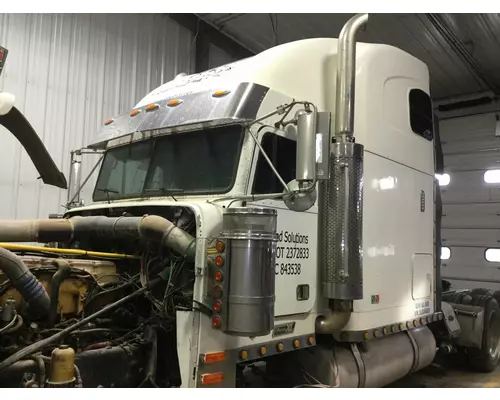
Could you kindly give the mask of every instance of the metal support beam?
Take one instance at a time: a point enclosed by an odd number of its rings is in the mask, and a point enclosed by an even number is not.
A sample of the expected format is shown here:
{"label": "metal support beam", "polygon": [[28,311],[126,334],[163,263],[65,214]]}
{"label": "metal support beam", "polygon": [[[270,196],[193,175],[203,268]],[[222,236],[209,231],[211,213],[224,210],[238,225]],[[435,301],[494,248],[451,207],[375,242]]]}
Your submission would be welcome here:
{"label": "metal support beam", "polygon": [[195,68],[197,72],[201,72],[209,68],[209,53],[210,43],[223,50],[233,58],[238,60],[252,56],[256,54],[243,45],[219,30],[215,27],[194,14],[167,14],[169,18],[185,28],[193,32],[195,36],[196,56]]}
{"label": "metal support beam", "polygon": [[459,38],[447,25],[439,14],[425,14],[430,22],[457,55],[464,65],[474,77],[484,84],[491,91],[496,95],[500,95],[500,89],[487,75],[483,69],[473,57]]}

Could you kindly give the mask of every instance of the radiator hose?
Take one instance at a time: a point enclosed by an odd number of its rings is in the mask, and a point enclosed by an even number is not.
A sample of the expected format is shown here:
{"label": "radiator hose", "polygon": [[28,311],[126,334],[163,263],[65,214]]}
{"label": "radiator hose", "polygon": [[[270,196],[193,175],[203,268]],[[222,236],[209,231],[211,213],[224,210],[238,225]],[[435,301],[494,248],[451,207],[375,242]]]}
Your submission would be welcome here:
{"label": "radiator hose", "polygon": [[57,315],[57,310],[59,302],[59,295],[60,287],[63,281],[70,275],[71,269],[70,265],[66,260],[62,259],[58,259],[54,262],[58,267],[57,272],[53,276],[51,282],[50,306],[50,310],[48,318],[48,326],[53,328]]}
{"label": "radiator hose", "polygon": [[50,308],[50,299],[48,294],[42,285],[24,264],[22,260],[13,253],[3,248],[0,248],[0,268],[7,277],[16,290],[21,294],[25,301],[29,303],[36,316],[41,318],[47,314]]}

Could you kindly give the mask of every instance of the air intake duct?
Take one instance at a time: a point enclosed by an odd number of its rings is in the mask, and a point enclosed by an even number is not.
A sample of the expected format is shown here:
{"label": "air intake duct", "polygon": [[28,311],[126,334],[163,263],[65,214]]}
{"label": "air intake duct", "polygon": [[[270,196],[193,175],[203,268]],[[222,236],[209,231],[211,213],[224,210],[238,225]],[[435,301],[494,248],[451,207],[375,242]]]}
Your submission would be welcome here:
{"label": "air intake duct", "polygon": [[274,327],[275,283],[275,266],[277,235],[277,211],[273,209],[259,208],[235,208],[226,210],[223,217],[223,231],[220,238],[225,241],[227,250],[221,313],[222,330],[228,334],[247,337],[267,335]]}
{"label": "air intake duct", "polygon": [[196,247],[195,238],[175,225],[170,221],[162,217],[154,215],[148,215],[141,217],[119,217],[115,218],[102,216],[75,217],[68,219],[12,220],[0,221],[2,228],[0,232],[0,242],[39,242],[43,243],[56,242],[67,242],[73,240],[79,240],[90,237],[97,237],[121,239],[129,238],[157,242],[163,246],[168,247],[186,257],[189,261],[193,261],[196,253]]}
{"label": "air intake duct", "polygon": [[34,312],[36,317],[40,318],[44,316],[49,312],[50,306],[50,299],[48,294],[42,285],[24,264],[22,260],[15,254],[5,249],[0,248],[0,269],[7,277],[12,285],[23,297],[27,303],[29,303],[31,308]]}

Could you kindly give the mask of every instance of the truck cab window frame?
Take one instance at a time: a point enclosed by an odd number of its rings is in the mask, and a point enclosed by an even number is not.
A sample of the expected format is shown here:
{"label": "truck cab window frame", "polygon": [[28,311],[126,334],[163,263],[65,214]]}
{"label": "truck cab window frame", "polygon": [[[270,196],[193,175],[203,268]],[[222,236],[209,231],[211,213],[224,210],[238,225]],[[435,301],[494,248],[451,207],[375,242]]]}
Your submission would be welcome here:
{"label": "truck cab window frame", "polygon": [[[198,195],[225,194],[231,191],[235,183],[243,144],[243,127],[239,125],[226,125],[217,127],[181,133],[158,136],[152,139],[132,143],[107,150],[99,172],[93,195],[93,201],[102,201],[155,196],[182,195]],[[129,171],[141,166],[144,174],[137,178],[136,173],[129,175]],[[123,183],[130,178],[135,186],[133,191]],[[129,165],[133,160],[139,161],[139,165]]]}
{"label": "truck cab window frame", "polygon": [[[285,182],[288,183],[296,177],[296,140],[280,135],[273,131],[267,130],[262,135],[260,144]],[[253,176],[252,187],[251,194],[266,194],[283,192],[284,188],[277,177],[271,169],[268,163],[262,155],[261,151],[257,148],[257,159]]]}

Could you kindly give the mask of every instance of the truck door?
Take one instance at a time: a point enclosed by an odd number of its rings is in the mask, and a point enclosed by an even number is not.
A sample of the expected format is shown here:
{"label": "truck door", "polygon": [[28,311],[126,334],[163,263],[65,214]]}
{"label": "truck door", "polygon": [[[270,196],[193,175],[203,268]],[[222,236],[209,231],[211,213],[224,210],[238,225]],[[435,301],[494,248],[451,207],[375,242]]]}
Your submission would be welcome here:
{"label": "truck door", "polygon": [[[317,271],[316,251],[317,243],[317,209],[316,205],[306,212],[297,212],[289,210],[281,199],[279,200],[265,200],[252,203],[257,206],[271,207],[278,210],[278,239],[276,259],[276,297],[275,316],[281,316],[309,312],[312,308],[316,299]],[[265,127],[259,133],[258,137],[264,150],[283,179],[287,183],[295,179],[296,151],[296,140],[283,132]],[[284,188],[280,181],[274,173],[258,148],[256,148],[250,182],[249,194],[266,194],[283,192]]]}

